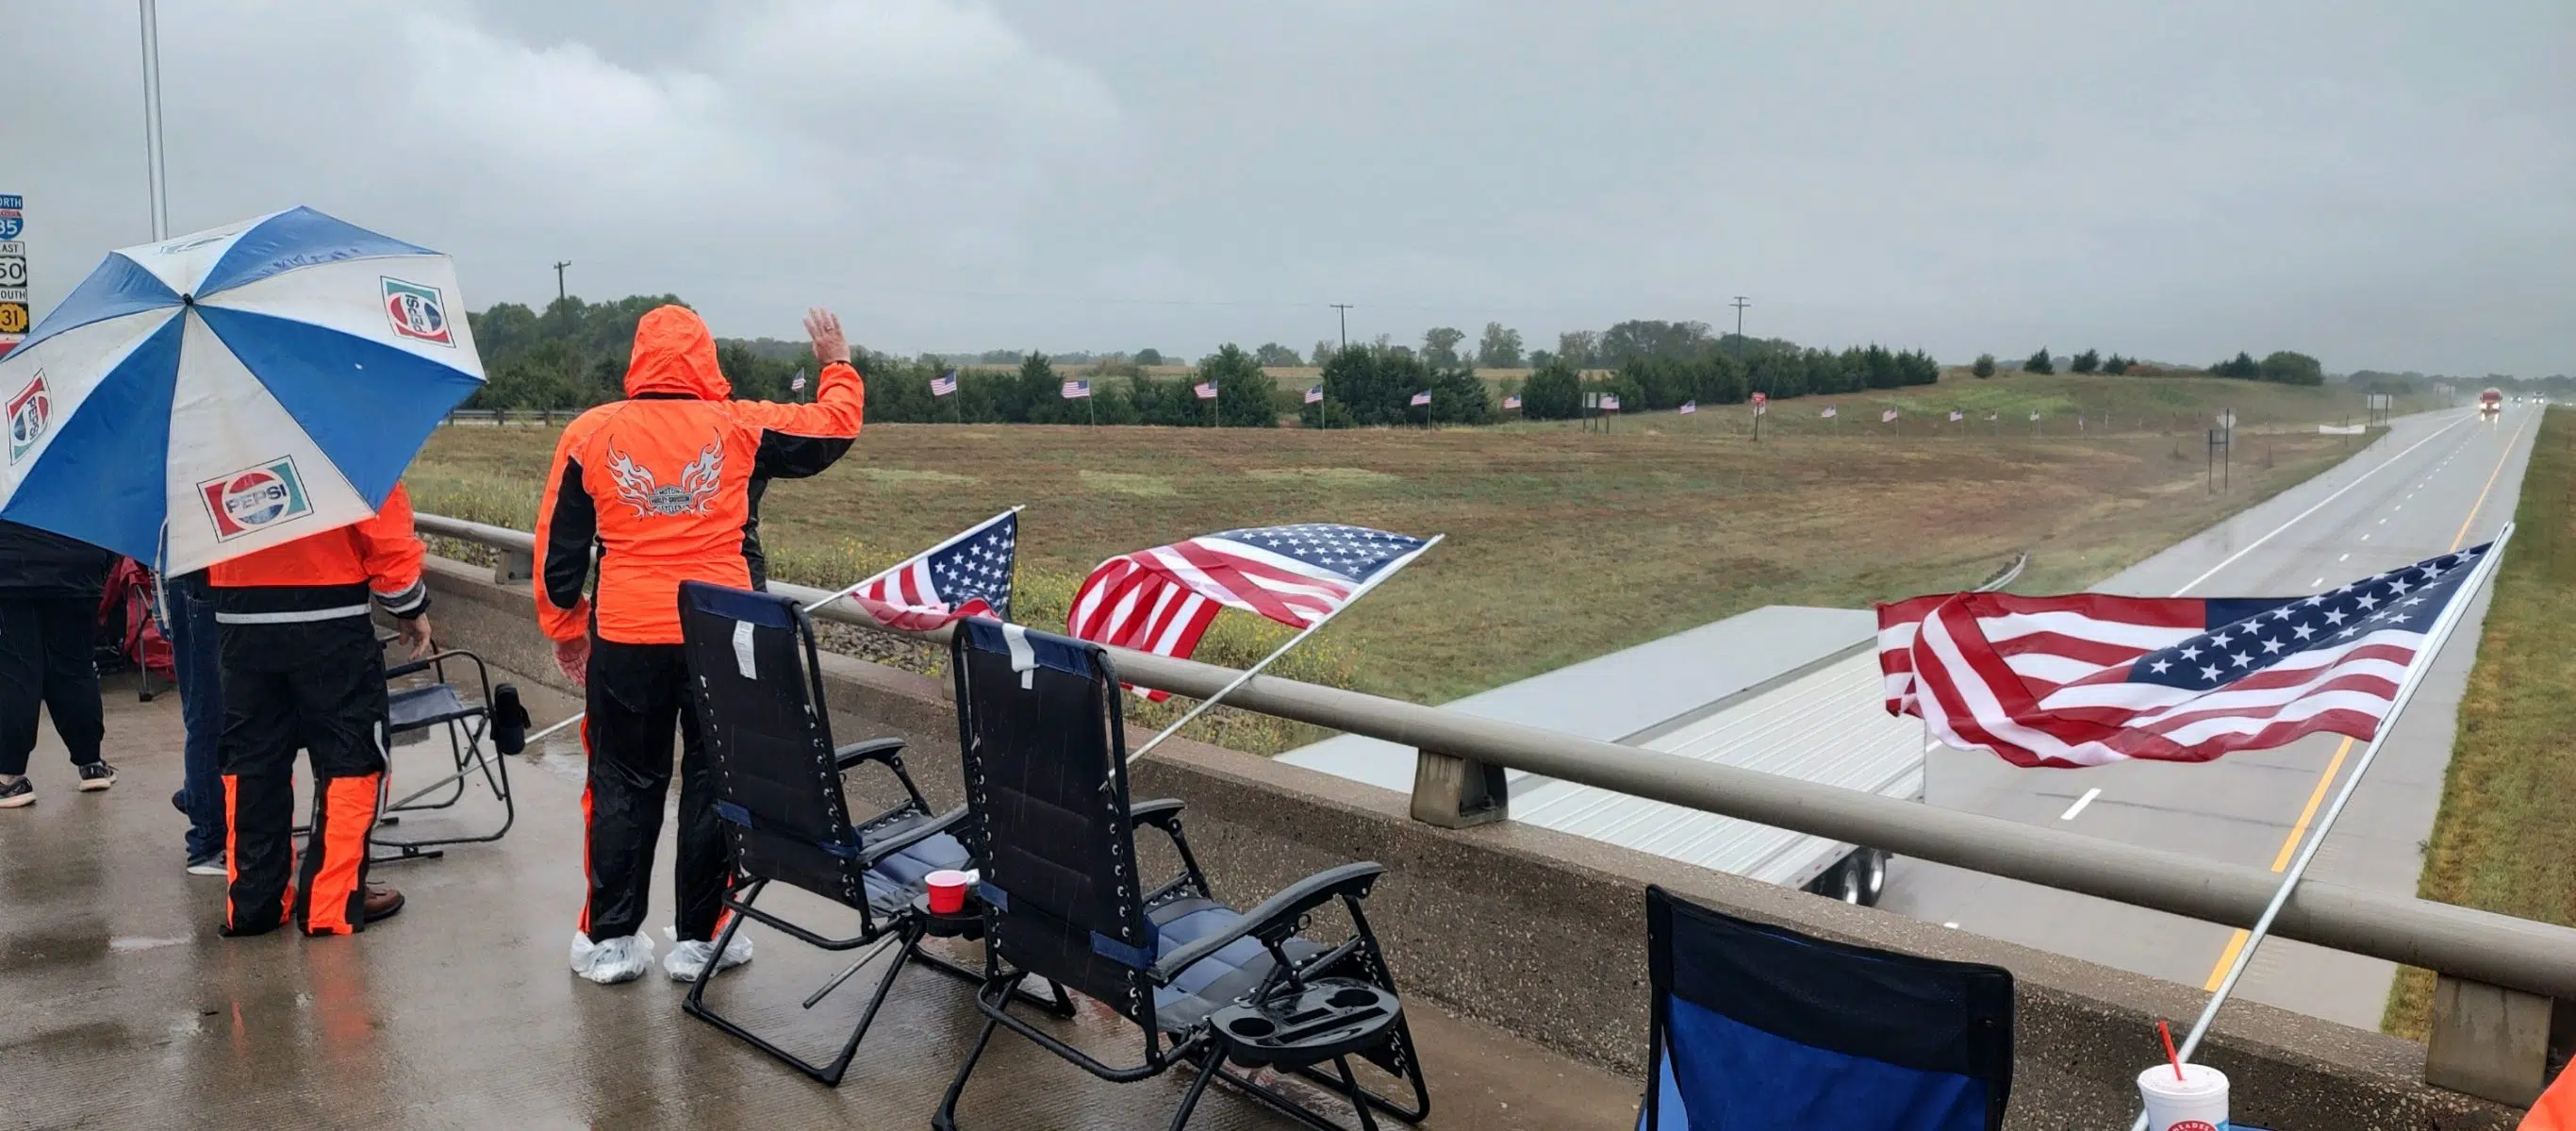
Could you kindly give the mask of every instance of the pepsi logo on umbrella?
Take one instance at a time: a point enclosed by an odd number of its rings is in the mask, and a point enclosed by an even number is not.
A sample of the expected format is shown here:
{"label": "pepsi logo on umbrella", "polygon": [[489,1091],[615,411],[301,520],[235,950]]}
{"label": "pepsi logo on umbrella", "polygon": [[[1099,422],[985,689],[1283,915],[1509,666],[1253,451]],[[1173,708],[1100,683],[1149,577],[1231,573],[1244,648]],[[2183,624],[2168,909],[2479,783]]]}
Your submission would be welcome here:
{"label": "pepsi logo on umbrella", "polygon": [[51,416],[51,401],[44,371],[39,369],[30,383],[8,400],[7,405],[9,440],[9,463],[15,464],[42,439]]}
{"label": "pepsi logo on umbrella", "polygon": [[454,345],[438,288],[385,277],[382,281],[388,318],[395,333],[400,337],[443,345]]}
{"label": "pepsi logo on umbrella", "polygon": [[307,515],[312,511],[292,457],[287,457],[198,485],[219,540],[227,540]]}

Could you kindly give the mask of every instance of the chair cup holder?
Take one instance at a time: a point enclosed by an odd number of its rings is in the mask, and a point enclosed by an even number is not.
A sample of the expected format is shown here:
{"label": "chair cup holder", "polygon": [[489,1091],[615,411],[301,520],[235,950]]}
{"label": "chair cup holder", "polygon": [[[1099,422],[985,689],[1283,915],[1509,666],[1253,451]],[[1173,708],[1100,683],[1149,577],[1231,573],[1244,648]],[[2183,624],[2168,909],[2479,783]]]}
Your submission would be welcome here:
{"label": "chair cup holder", "polygon": [[1383,1044],[1402,1013],[1398,997],[1376,985],[1351,979],[1318,979],[1258,1001],[1238,1001],[1216,1011],[1210,1019],[1227,1049],[1228,1059],[1247,1066],[1277,1065],[1294,1067],[1318,1063]]}

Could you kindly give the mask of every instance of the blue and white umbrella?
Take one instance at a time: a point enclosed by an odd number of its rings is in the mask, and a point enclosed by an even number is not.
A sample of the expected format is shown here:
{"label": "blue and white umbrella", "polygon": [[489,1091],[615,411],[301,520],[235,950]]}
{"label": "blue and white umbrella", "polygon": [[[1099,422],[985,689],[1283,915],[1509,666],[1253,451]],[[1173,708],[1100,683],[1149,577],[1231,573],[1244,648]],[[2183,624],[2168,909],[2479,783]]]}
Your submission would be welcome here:
{"label": "blue and white umbrella", "polygon": [[451,260],[302,207],[112,254],[0,362],[0,394],[7,398],[7,464],[0,471],[0,517],[77,538],[181,573],[365,518],[381,504],[442,415],[484,383]]}

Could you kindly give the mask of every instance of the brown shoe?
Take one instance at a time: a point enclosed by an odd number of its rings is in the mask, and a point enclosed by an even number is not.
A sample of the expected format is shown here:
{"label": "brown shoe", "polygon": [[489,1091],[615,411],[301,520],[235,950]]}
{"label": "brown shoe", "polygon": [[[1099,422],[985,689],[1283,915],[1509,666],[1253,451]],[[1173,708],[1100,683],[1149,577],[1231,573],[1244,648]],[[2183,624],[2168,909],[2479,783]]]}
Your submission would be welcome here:
{"label": "brown shoe", "polygon": [[363,919],[365,923],[372,924],[395,915],[404,907],[406,900],[402,893],[387,885],[369,882],[366,886],[363,902]]}

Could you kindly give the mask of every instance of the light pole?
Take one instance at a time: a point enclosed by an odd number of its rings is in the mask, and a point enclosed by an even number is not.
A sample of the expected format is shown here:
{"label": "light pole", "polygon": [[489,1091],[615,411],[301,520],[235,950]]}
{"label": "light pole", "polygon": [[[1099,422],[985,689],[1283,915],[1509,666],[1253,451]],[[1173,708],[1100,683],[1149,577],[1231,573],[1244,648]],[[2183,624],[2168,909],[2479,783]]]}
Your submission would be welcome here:
{"label": "light pole", "polygon": [[147,187],[152,237],[156,242],[168,238],[166,170],[163,148],[160,77],[157,36],[157,0],[139,0],[139,6],[147,160]]}

